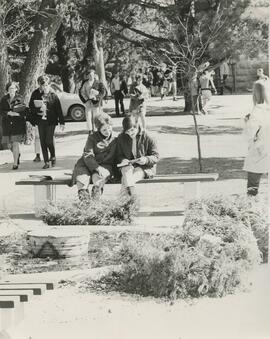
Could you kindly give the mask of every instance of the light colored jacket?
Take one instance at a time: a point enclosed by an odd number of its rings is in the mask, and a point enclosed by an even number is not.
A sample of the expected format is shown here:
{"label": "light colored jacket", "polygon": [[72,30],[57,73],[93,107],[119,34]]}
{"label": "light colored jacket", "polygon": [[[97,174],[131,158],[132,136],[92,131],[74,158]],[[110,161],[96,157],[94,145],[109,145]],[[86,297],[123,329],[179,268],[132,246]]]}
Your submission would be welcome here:
{"label": "light colored jacket", "polygon": [[248,152],[244,162],[244,167],[242,168],[246,171],[256,173],[265,173],[270,171],[270,106],[263,104],[257,104],[254,108],[248,119],[246,119],[244,131],[246,135],[248,143]]}

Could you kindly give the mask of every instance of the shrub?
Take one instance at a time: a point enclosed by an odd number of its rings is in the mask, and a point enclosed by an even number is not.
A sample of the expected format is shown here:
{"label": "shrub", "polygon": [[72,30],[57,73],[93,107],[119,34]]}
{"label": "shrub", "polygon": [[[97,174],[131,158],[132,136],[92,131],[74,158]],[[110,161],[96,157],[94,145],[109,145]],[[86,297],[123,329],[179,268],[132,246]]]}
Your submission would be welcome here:
{"label": "shrub", "polygon": [[231,197],[216,196],[208,199],[197,200],[191,203],[189,207],[190,211],[189,216],[190,219],[192,214],[199,210],[206,215],[210,215],[214,217],[229,217],[251,228],[257,241],[258,246],[262,256],[263,262],[267,262],[268,252],[268,231],[267,208],[265,201],[259,201],[251,197],[251,198],[245,196]]}
{"label": "shrub", "polygon": [[138,207],[138,202],[134,199],[128,199],[124,201],[110,201],[101,199],[97,201],[95,200],[83,201],[85,202],[65,200],[54,202],[49,202],[39,210],[39,214],[44,222],[50,225],[99,225],[97,224],[106,225],[130,224],[137,213]]}
{"label": "shrub", "polygon": [[129,293],[135,293],[144,296],[165,297],[170,299],[191,297],[210,296],[220,297],[229,293],[233,293],[240,284],[246,272],[260,262],[260,255],[256,240],[250,227],[243,216],[243,212],[234,201],[224,201],[219,198],[195,201],[191,204],[186,216],[182,230],[176,233],[153,235],[146,237],[139,237],[135,235],[124,241],[117,255],[122,265],[122,271],[113,273],[102,279],[102,284],[107,283],[111,288]]}

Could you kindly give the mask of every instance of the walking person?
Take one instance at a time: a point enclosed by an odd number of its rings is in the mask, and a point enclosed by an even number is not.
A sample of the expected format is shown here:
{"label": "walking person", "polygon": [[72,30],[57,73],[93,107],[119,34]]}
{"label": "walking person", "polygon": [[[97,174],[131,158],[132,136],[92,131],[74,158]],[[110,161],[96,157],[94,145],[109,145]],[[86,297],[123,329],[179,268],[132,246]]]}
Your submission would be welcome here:
{"label": "walking person", "polygon": [[145,130],[146,128],[146,101],[148,97],[148,92],[147,88],[143,85],[142,80],[142,76],[137,74],[135,83],[132,84],[130,90],[130,105],[129,110],[130,114],[134,116],[137,122],[139,118],[141,119],[142,129]]}
{"label": "walking person", "polygon": [[169,72],[168,77],[168,94],[170,94],[172,92],[173,101],[176,101],[177,93],[177,79],[176,66],[173,66],[171,72]]}
{"label": "walking person", "polygon": [[145,178],[152,178],[156,172],[156,166],[159,156],[156,143],[144,130],[140,129],[138,122],[134,116],[126,116],[122,122],[123,132],[117,137],[117,147],[116,158],[118,165],[117,165],[121,172],[122,178],[122,186],[121,190],[124,194],[128,194],[130,196],[134,196],[135,192],[135,183]]}
{"label": "walking person", "polygon": [[207,109],[212,96],[212,88],[215,94],[217,93],[212,77],[212,73],[206,70],[205,69],[202,73],[202,74],[199,79],[200,87],[202,102],[202,108],[201,110],[203,114],[208,114],[208,113]]}
{"label": "walking person", "polygon": [[227,59],[224,59],[221,64],[219,68],[220,72],[221,87],[220,88],[220,95],[223,95],[224,93],[224,88],[226,88],[230,93],[231,95],[232,91],[232,87],[226,85],[226,81],[229,75],[230,71],[230,70]]}
{"label": "walking person", "polygon": [[31,112],[35,119],[35,123],[38,127],[38,129],[43,157],[44,163],[43,169],[46,169],[50,167],[50,161],[52,167],[55,167],[56,163],[55,145],[54,138],[55,128],[59,122],[62,132],[65,124],[60,102],[57,96],[51,89],[49,85],[49,79],[45,76],[40,76],[37,81],[39,86],[32,94],[30,99],[29,106]]}
{"label": "walking person", "polygon": [[247,193],[249,196],[253,196],[257,195],[262,174],[269,172],[270,168],[270,137],[269,139],[270,131],[270,80],[259,80],[255,82],[253,89],[253,100],[254,106],[252,112],[245,117],[245,132],[248,142],[248,153],[245,160],[243,169],[247,172]]}
{"label": "walking person", "polygon": [[122,76],[121,79],[118,71],[113,78],[111,82],[111,92],[114,96],[115,104],[115,108],[116,116],[120,116],[119,105],[120,103],[121,114],[124,115],[125,113],[124,103],[123,100],[128,91],[127,85]]}
{"label": "walking person", "polygon": [[96,72],[94,67],[91,67],[87,72],[85,76],[87,78],[83,82],[79,91],[80,98],[85,105],[85,111],[87,124],[87,128],[90,133],[95,130],[94,120],[95,116],[101,112],[103,98],[106,94],[106,90],[104,85],[97,78]]}
{"label": "walking person", "polygon": [[0,104],[0,113],[2,117],[2,143],[7,144],[12,152],[14,161],[12,169],[17,170],[19,166],[20,162],[20,149],[19,145],[24,141],[26,134],[26,111],[27,109],[24,103],[22,97],[18,93],[19,88],[17,83],[11,82],[6,85],[7,94],[2,97]]}
{"label": "walking person", "polygon": [[116,141],[116,137],[112,130],[112,121],[109,115],[105,113],[102,113],[94,117],[97,130],[93,134],[89,134],[86,144],[84,148],[82,157],[76,163],[73,173],[72,184],[76,184],[78,189],[78,195],[81,200],[90,199],[89,186],[92,182],[93,185],[92,192],[92,198],[97,199],[101,196],[105,184],[113,174],[113,168],[115,161]]}

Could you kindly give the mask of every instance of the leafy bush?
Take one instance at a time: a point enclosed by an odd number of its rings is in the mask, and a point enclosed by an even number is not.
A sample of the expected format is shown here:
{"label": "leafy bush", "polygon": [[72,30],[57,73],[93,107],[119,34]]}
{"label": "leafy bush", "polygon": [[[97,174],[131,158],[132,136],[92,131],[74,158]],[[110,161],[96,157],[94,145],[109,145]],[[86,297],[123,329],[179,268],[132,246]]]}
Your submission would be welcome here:
{"label": "leafy bush", "polygon": [[139,294],[143,296],[165,297],[172,299],[179,298],[207,296],[223,296],[234,291],[240,284],[245,272],[260,262],[260,255],[256,240],[250,227],[243,216],[243,211],[233,202],[222,201],[219,197],[214,199],[195,201],[191,204],[181,231],[174,233],[153,235],[145,237],[133,236],[124,241],[117,255],[122,263],[122,272],[113,273],[102,279],[101,283],[120,291]]}
{"label": "leafy bush", "polygon": [[136,215],[138,210],[138,201],[135,199],[128,199],[124,201],[111,201],[102,199],[102,200],[73,201],[65,200],[54,202],[49,202],[39,210],[39,214],[44,222],[50,225],[114,225],[127,224],[131,223],[133,219]]}
{"label": "leafy bush", "polygon": [[266,202],[257,200],[252,197],[250,198],[245,196],[231,197],[216,196],[209,199],[198,200],[191,203],[189,207],[190,211],[194,211],[201,210],[202,212],[215,217],[229,217],[251,228],[257,241],[258,246],[262,256],[263,262],[267,262],[268,252],[268,230],[267,209]]}

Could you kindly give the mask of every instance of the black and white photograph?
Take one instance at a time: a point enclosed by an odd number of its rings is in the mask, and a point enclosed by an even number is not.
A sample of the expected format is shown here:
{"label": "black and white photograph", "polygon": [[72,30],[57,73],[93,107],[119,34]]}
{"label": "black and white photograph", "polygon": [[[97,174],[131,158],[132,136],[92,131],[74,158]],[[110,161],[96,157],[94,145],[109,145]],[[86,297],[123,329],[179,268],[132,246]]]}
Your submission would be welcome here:
{"label": "black and white photograph", "polygon": [[270,0],[0,0],[0,339],[270,339],[270,178]]}

